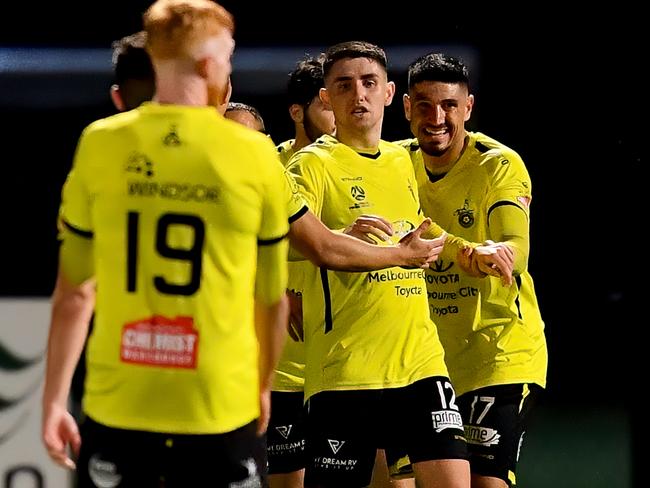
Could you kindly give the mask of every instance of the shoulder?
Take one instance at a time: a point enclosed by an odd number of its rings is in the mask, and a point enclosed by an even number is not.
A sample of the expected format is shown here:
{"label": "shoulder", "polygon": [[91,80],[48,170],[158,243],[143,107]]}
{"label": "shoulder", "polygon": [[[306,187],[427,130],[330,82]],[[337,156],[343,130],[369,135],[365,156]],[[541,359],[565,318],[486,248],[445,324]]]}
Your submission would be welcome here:
{"label": "shoulder", "polygon": [[481,164],[494,169],[507,166],[525,169],[524,163],[520,155],[513,149],[498,141],[479,132],[470,133],[471,142],[473,149],[476,153],[480,154]]}
{"label": "shoulder", "polygon": [[294,142],[296,140],[292,139],[289,139],[278,144],[276,147],[277,152],[281,154],[287,152],[291,150]]}
{"label": "shoulder", "polygon": [[396,144],[402,147],[408,151],[409,153],[416,152],[419,148],[419,144],[417,138],[407,138],[409,139],[404,139],[396,141],[394,141],[394,144]]}
{"label": "shoulder", "polygon": [[91,136],[97,136],[106,135],[120,130],[131,125],[138,117],[138,113],[134,110],[130,111],[124,112],[96,120],[87,125],[84,129],[82,135],[86,137]]}
{"label": "shoulder", "polygon": [[330,135],[323,135],[311,144],[307,145],[299,151],[300,153],[311,154],[323,157],[331,155],[341,148],[342,144],[334,137]]}
{"label": "shoulder", "polygon": [[291,159],[294,153],[293,149],[294,139],[290,139],[277,145],[276,149],[281,162],[286,167]]}
{"label": "shoulder", "polygon": [[379,149],[383,158],[389,159],[397,164],[402,164],[404,161],[409,166],[411,166],[411,156],[407,148],[403,145],[399,143],[395,142],[391,142],[380,140]]}
{"label": "shoulder", "polygon": [[342,145],[334,137],[327,135],[322,136],[312,143],[302,148],[294,154],[291,160],[291,167],[298,163],[305,164],[304,162],[308,161],[312,165],[323,165],[325,161],[335,157],[335,155]]}

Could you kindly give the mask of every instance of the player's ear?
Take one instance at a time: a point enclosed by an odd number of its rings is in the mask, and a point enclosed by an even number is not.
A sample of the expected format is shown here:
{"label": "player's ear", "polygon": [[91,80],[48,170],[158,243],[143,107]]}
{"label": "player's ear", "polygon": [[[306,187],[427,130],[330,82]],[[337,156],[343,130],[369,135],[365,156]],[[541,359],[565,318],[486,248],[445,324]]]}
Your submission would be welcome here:
{"label": "player's ear", "polygon": [[464,119],[465,122],[469,120],[470,119],[474,103],[474,97],[471,93],[467,98],[466,107],[466,111]]}
{"label": "player's ear", "polygon": [[289,113],[291,118],[294,122],[295,123],[302,123],[304,118],[304,110],[302,106],[298,104],[295,103],[290,105],[289,109]]}
{"label": "player's ear", "polygon": [[332,110],[332,107],[330,103],[330,99],[329,94],[326,88],[320,88],[319,93],[319,97],[321,101],[327,110]]}
{"label": "player's ear", "polygon": [[203,57],[194,61],[195,65],[195,69],[198,75],[205,79],[209,79],[210,74],[210,70],[212,59],[209,57]]}
{"label": "player's ear", "polygon": [[119,85],[113,84],[110,89],[110,93],[111,99],[113,103],[117,110],[121,112],[126,109],[125,104],[122,98],[120,91]]}
{"label": "player's ear", "polygon": [[410,122],[411,120],[411,103],[409,95],[405,93],[403,96],[403,102],[404,112],[406,120]]}
{"label": "player's ear", "polygon": [[395,83],[391,81],[389,82],[388,82],[386,86],[386,90],[384,106],[389,106],[392,102],[396,90]]}

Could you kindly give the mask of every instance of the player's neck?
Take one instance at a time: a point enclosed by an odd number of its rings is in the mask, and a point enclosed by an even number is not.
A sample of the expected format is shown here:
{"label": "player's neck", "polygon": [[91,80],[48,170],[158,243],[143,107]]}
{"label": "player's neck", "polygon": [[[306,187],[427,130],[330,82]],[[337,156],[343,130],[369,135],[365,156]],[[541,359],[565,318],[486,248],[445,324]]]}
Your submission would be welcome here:
{"label": "player's neck", "polygon": [[165,69],[156,77],[156,92],[154,96],[154,101],[163,104],[170,104],[194,106],[206,106],[208,103],[208,97],[207,88],[203,79],[195,74],[171,69]]}
{"label": "player's neck", "polygon": [[358,152],[373,153],[377,151],[379,144],[381,132],[381,124],[378,124],[378,127],[370,130],[348,130],[343,127],[337,126],[335,137],[342,143],[353,148]]}
{"label": "player's neck", "polygon": [[456,147],[452,147],[440,156],[435,156],[427,154],[423,151],[422,152],[423,159],[425,166],[429,172],[435,175],[441,175],[450,171],[460,159],[466,148],[469,141],[469,136],[467,133],[463,140],[463,144]]}
{"label": "player's neck", "polygon": [[295,152],[312,143],[313,142],[307,136],[303,128],[301,127],[296,127],[296,130],[294,142],[292,146],[293,151]]}

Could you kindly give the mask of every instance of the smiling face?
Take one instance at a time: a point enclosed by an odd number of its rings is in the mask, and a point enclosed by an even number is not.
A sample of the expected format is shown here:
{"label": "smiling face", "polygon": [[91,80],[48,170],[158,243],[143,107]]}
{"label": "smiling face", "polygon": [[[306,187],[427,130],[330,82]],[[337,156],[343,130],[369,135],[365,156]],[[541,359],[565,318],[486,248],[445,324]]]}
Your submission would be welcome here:
{"label": "smiling face", "polygon": [[418,138],[420,147],[424,153],[436,157],[450,156],[455,159],[462,150],[466,133],[464,124],[470,118],[474,100],[473,96],[468,93],[467,85],[460,83],[451,83],[432,81],[422,81],[412,86],[409,90],[409,94],[404,96],[404,106],[406,118],[410,123],[411,132]]}

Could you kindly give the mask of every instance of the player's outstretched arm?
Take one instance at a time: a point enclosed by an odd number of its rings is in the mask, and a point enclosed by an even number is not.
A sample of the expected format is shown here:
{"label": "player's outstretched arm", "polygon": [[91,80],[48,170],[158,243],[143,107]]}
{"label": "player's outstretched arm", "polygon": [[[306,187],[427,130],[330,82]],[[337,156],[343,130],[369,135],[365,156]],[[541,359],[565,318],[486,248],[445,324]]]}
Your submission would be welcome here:
{"label": "player's outstretched arm", "polygon": [[437,255],[441,242],[434,240],[421,239],[421,233],[425,230],[415,231],[413,238],[401,244],[390,246],[379,246],[365,242],[348,235],[330,230],[312,212],[308,212],[291,224],[289,235],[291,244],[298,252],[318,266],[341,271],[370,271],[394,266],[413,267],[426,267]]}

